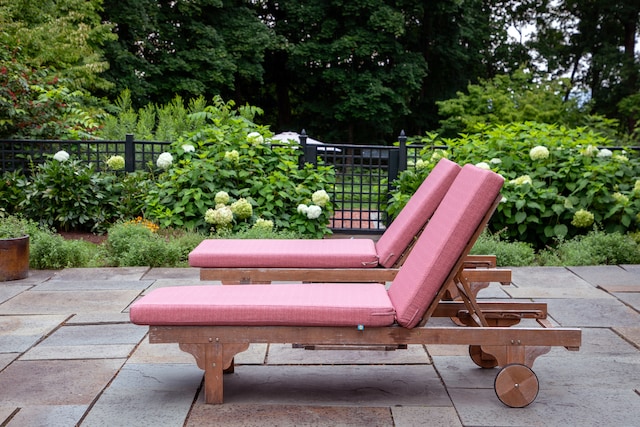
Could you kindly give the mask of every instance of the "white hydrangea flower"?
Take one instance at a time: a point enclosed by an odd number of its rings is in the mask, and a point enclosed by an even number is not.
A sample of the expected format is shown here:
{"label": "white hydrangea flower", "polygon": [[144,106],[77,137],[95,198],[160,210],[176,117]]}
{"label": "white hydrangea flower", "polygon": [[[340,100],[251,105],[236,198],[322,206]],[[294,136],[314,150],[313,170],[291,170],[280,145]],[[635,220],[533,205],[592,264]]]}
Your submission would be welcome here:
{"label": "white hydrangea flower", "polygon": [[629,197],[619,192],[615,192],[612,196],[613,197],[615,201],[624,206],[627,206],[629,203]]}
{"label": "white hydrangea flower", "polygon": [[261,145],[264,141],[264,139],[262,135],[258,132],[252,132],[247,135],[247,141],[253,145]]}
{"label": "white hydrangea flower", "polygon": [[548,158],[550,153],[548,149],[544,146],[536,146],[531,149],[529,154],[531,159],[535,161],[538,160],[543,160]]}
{"label": "white hydrangea flower", "polygon": [[226,205],[229,201],[230,197],[228,193],[224,191],[218,191],[214,197],[214,201],[216,205]]}
{"label": "white hydrangea flower", "polygon": [[119,155],[112,155],[106,162],[107,165],[110,169],[115,170],[120,170],[124,168],[125,166],[125,158]]}
{"label": "white hydrangea flower", "polygon": [[522,185],[527,184],[532,185],[532,178],[528,175],[522,175],[524,176],[517,177],[517,178],[510,181],[509,180],[510,184],[518,185]]}
{"label": "white hydrangea flower", "polygon": [[306,204],[299,204],[297,208],[297,212],[306,215],[309,208]]}
{"label": "white hydrangea flower", "polygon": [[70,156],[69,157],[69,153],[63,150],[59,150],[53,157],[54,159],[60,162],[64,162],[68,160]]}
{"label": "white hydrangea flower", "polygon": [[319,190],[315,192],[314,192],[312,196],[312,202],[321,207],[323,207],[329,202],[330,198],[328,194],[325,190]]}
{"label": "white hydrangea flower", "polygon": [[193,145],[189,144],[185,144],[181,146],[182,150],[186,153],[188,153],[195,152],[195,148]]}
{"label": "white hydrangea flower", "polygon": [[490,165],[488,163],[484,162],[480,162],[474,165],[479,168],[481,168],[480,169],[491,170]]}
{"label": "white hydrangea flower", "polygon": [[252,208],[252,204],[244,198],[242,198],[231,204],[231,211],[236,215],[238,219],[246,219],[252,216],[253,213]]}
{"label": "white hydrangea flower", "polygon": [[252,228],[257,229],[259,229],[265,231],[272,231],[274,227],[274,224],[272,220],[266,220],[262,218],[258,218],[254,224]]}
{"label": "white hydrangea flower", "polygon": [[492,158],[490,161],[491,164],[497,165],[502,163],[502,160],[499,158]]}
{"label": "white hydrangea flower", "polygon": [[158,158],[156,163],[159,168],[167,170],[172,164],[173,162],[173,157],[170,153],[166,152],[163,152]]}
{"label": "white hydrangea flower", "polygon": [[583,156],[588,157],[592,157],[597,155],[599,151],[597,147],[593,145],[589,145],[580,151]]}
{"label": "white hydrangea flower", "polygon": [[214,209],[208,209],[205,214],[205,221],[211,224],[225,226],[230,224],[233,220],[233,213],[228,206],[224,206]]}
{"label": "white hydrangea flower", "polygon": [[611,150],[604,148],[606,149],[602,149],[598,152],[597,157],[612,157],[613,154]]}
{"label": "white hydrangea flower", "polygon": [[230,150],[232,151],[227,151],[224,156],[225,160],[231,161],[234,162],[238,162],[239,158],[239,152],[236,150]]}
{"label": "white hydrangea flower", "polygon": [[428,166],[428,162],[426,162],[422,159],[418,159],[415,164],[415,168],[416,170],[420,170],[424,169]]}
{"label": "white hydrangea flower", "polygon": [[306,214],[308,219],[314,219],[318,218],[321,214],[322,213],[322,209],[320,206],[312,205],[310,206],[309,206],[307,211]]}

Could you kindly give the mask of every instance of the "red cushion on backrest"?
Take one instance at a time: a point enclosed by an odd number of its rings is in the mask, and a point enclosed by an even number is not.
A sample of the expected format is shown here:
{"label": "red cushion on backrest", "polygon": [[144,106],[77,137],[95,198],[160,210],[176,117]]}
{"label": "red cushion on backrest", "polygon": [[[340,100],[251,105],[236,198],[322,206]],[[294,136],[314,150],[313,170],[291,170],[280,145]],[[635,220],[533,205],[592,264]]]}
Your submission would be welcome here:
{"label": "red cushion on backrest", "polygon": [[388,268],[392,266],[409,246],[412,240],[419,232],[430,218],[461,169],[459,165],[446,159],[441,159],[436,166],[429,174],[376,244],[376,250],[378,254],[379,264]]}
{"label": "red cushion on backrest", "polygon": [[397,312],[397,321],[400,325],[410,328],[418,324],[459,258],[467,244],[498,195],[504,180],[499,174],[470,165],[465,165],[460,172],[416,243],[411,253],[397,275],[389,289],[389,296]]}

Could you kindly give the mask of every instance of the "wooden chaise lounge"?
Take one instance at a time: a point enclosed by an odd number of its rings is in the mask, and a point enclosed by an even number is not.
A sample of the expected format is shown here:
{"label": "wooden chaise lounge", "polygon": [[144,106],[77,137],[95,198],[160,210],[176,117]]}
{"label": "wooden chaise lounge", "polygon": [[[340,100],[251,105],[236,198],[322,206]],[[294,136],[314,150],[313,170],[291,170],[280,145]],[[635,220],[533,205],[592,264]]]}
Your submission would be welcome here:
{"label": "wooden chaise lounge", "polygon": [[[323,345],[379,345],[442,344],[469,345],[472,361],[484,368],[501,367],[495,382],[495,393],[504,404],[514,407],[526,406],[534,400],[539,390],[538,380],[531,368],[534,360],[555,345],[577,350],[581,343],[581,330],[566,328],[551,328],[545,303],[476,302],[461,264],[498,203],[503,179],[495,173],[466,165],[458,175],[388,289],[381,283],[319,283],[241,286],[189,286],[158,288],[131,305],[130,316],[132,323],[149,326],[150,343],[179,343],[181,349],[192,354],[205,373],[204,390],[206,403],[223,403],[223,371],[232,366],[234,355],[247,349],[251,343],[305,343]],[[429,318],[455,316],[467,326],[438,327],[426,325]],[[443,300],[451,282],[455,284],[463,301]],[[535,318],[539,326],[510,328],[522,318]]]}
{"label": "wooden chaise lounge", "polygon": [[[262,283],[274,281],[335,282],[384,282],[393,280],[411,250],[416,239],[436,209],[461,169],[459,165],[447,159],[441,159],[378,241],[366,238],[340,239],[260,240],[206,239],[189,254],[189,265],[200,269],[200,280],[218,280],[228,283]],[[511,283],[511,271],[504,269],[496,269],[496,256],[467,256],[464,268],[483,268],[473,273],[474,292],[492,282]]]}

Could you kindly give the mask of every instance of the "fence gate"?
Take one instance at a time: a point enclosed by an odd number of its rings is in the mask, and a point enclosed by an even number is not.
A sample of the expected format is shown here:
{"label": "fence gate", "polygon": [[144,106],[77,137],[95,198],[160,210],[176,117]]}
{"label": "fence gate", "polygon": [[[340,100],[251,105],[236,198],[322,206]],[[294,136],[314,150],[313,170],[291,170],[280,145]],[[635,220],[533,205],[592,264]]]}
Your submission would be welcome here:
{"label": "fence gate", "polygon": [[331,198],[335,210],[329,226],[335,233],[381,234],[386,228],[390,220],[383,208],[394,180],[398,177],[399,172],[407,168],[406,138],[403,132],[400,137],[400,147],[369,145],[321,144],[307,144],[304,129],[300,135],[300,142],[305,152],[304,161],[317,164],[319,158],[325,165],[333,166],[336,174],[336,185]]}

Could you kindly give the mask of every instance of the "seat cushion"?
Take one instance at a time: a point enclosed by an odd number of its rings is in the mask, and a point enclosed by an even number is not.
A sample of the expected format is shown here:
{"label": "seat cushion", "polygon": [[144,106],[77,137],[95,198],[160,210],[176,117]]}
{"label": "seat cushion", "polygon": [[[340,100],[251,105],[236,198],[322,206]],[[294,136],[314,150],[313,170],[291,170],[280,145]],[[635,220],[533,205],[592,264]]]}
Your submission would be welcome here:
{"label": "seat cushion", "polygon": [[378,254],[380,264],[387,268],[393,267],[400,257],[408,248],[416,236],[429,220],[451,185],[461,168],[458,164],[443,158],[429,174],[376,244],[376,250]]}
{"label": "seat cushion", "polygon": [[200,243],[189,255],[189,264],[193,267],[208,268],[353,268],[374,267],[379,264],[374,242],[369,239],[271,239],[207,239]]}
{"label": "seat cushion", "polygon": [[133,323],[147,325],[278,326],[386,326],[394,323],[395,311],[388,297],[385,287],[380,284],[311,284],[212,286],[189,286],[158,288],[134,303],[130,309],[130,318]]}

